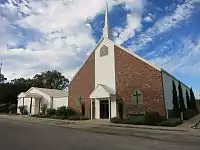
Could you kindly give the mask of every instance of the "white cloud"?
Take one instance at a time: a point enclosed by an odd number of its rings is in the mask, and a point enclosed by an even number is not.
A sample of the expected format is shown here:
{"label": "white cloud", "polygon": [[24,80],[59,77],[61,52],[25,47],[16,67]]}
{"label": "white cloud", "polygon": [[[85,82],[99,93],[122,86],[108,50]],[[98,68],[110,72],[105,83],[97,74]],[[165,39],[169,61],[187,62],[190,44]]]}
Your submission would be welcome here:
{"label": "white cloud", "polygon": [[115,37],[117,34],[117,39],[116,37],[115,41],[117,44],[121,44],[125,41],[126,41],[130,38],[136,35],[135,34],[135,33],[140,30],[142,26],[141,22],[141,18],[140,14],[136,13],[132,13],[134,14],[128,14],[127,17],[127,24],[125,28],[126,29],[122,29],[116,28],[115,33],[114,31]]}
{"label": "white cloud", "polygon": [[149,16],[144,17],[143,20],[145,22],[153,22],[153,18],[152,17],[148,15]]}
{"label": "white cloud", "polygon": [[200,71],[199,69],[200,63],[199,59],[200,55],[200,38],[199,36],[195,42],[193,42],[195,41],[190,39],[192,38],[184,37],[181,41],[176,48],[174,46],[174,51],[177,52],[172,55],[161,56],[156,58],[152,60],[151,61],[155,64],[159,65],[160,67],[165,69],[172,73],[173,73],[177,72],[185,75],[190,74],[199,76],[200,75]]}
{"label": "white cloud", "polygon": [[140,50],[150,42],[154,39],[153,38],[165,32],[166,32],[172,28],[176,27],[180,22],[184,21],[189,19],[195,11],[195,4],[199,2],[200,2],[200,0],[186,0],[185,3],[182,4],[177,6],[177,7],[174,11],[170,16],[167,16],[156,22],[154,26],[150,28],[139,36],[137,40],[133,42],[131,46],[129,48],[135,51]]}
{"label": "white cloud", "polygon": [[[40,1],[32,0],[21,0],[21,4],[16,1],[18,0],[9,0],[8,3],[0,4],[0,15],[1,27],[4,26],[0,30],[1,35],[0,40],[0,59],[3,63],[3,73],[10,79],[17,77],[30,77],[35,74],[50,69],[57,69],[64,73],[67,77],[72,77],[77,69],[79,68],[84,59],[92,49],[96,43],[92,35],[92,30],[90,26],[87,22],[88,19],[92,19],[98,14],[103,12],[105,8],[105,1],[99,0],[78,0],[52,1],[44,0]],[[108,0],[109,10],[115,5],[122,3],[127,4],[127,9],[140,7],[138,1],[122,0]],[[17,48],[17,45],[22,41],[26,41],[22,48]],[[40,34],[32,40],[31,37],[36,33]],[[15,48],[7,48],[7,45],[14,45]],[[28,34],[24,35],[25,32],[31,32]]]}
{"label": "white cloud", "polygon": [[135,36],[135,33],[140,31],[142,27],[142,17],[141,17],[144,6],[145,8],[146,0],[123,0],[123,2],[125,5],[125,9],[129,10],[131,12],[127,13],[126,20],[126,24],[125,28],[120,28],[118,27],[114,29],[113,33],[114,41],[118,44],[122,44],[126,41]]}

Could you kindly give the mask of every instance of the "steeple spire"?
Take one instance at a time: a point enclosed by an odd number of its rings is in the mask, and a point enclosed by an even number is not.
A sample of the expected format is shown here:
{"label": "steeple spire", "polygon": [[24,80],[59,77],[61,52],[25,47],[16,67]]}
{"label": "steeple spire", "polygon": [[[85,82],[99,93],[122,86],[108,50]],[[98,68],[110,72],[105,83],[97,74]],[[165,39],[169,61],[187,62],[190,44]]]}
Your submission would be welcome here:
{"label": "steeple spire", "polygon": [[103,37],[105,38],[109,38],[109,32],[108,19],[108,7],[107,2],[106,0],[106,5],[105,18],[105,22],[103,32]]}

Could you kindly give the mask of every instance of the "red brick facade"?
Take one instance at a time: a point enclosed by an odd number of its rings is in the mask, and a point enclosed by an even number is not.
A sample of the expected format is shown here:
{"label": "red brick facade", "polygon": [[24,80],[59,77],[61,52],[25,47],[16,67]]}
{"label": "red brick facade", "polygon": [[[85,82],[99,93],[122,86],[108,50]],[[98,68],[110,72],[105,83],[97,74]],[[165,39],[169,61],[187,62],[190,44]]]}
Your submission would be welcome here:
{"label": "red brick facade", "polygon": [[70,83],[69,88],[69,97],[68,102],[69,100],[69,106],[80,112],[81,109],[79,105],[78,107],[78,98],[81,96],[85,102],[86,104],[86,116],[90,117],[90,100],[89,95],[91,94],[95,87],[95,53],[93,52],[79,71],[74,78]]}
{"label": "red brick facade", "polygon": [[[121,96],[125,104],[127,110],[128,109],[135,109],[135,111],[158,111],[160,114],[165,115],[165,105],[163,93],[162,80],[162,76],[160,71],[151,66],[137,58],[125,51],[120,49],[119,47],[115,46],[115,59],[116,81],[116,91],[119,96]],[[133,91],[135,90],[139,90],[142,94],[142,96],[143,104],[139,105],[131,105],[132,103],[132,99]]]}

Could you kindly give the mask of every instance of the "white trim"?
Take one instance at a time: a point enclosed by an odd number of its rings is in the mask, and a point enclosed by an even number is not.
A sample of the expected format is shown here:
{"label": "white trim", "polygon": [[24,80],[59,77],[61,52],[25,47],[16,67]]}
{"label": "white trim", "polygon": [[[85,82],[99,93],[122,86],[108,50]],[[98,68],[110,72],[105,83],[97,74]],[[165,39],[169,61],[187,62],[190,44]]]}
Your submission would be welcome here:
{"label": "white trim", "polygon": [[[92,92],[89,97],[90,99],[94,98],[92,99],[96,98],[94,99],[108,98],[112,96],[110,95],[114,95],[114,93],[111,88],[110,90],[109,87],[106,86],[101,84],[98,84],[94,90]],[[102,93],[99,93],[100,92]],[[98,95],[99,94],[101,95]]]}
{"label": "white trim", "polygon": [[178,83],[180,81],[180,83],[189,89],[191,88],[182,82],[181,81],[181,80],[179,80],[168,72],[166,70],[162,69],[161,68],[161,72],[165,73],[173,78],[174,81],[175,79]]}
{"label": "white trim", "polygon": [[136,54],[131,52],[127,49],[117,44],[115,44],[112,40],[108,39],[109,40],[114,43],[115,47],[116,46],[130,54],[135,57],[149,65],[159,71],[161,71],[161,69],[152,64],[143,58]]}
{"label": "white trim", "polygon": [[108,98],[109,111],[109,121],[111,118],[111,98]]}
{"label": "white trim", "polygon": [[91,117],[90,118],[92,121],[93,117],[92,118],[93,115],[93,109],[92,111],[93,107],[92,103],[93,103],[92,99],[90,99],[91,101],[91,111],[90,109],[91,113]]}
{"label": "white trim", "polygon": [[94,49],[87,58],[82,65],[75,74],[69,83],[68,86],[69,87],[71,83],[80,71],[83,67],[88,59],[89,59],[93,52],[95,52],[95,51],[102,42],[103,42],[104,38],[101,38],[100,40]]}

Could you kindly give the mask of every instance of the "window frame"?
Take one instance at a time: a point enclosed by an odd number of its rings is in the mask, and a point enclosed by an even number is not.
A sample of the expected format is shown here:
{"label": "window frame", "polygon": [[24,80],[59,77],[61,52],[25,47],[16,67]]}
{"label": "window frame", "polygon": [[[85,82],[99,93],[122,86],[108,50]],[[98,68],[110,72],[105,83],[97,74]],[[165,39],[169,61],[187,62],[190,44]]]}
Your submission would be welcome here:
{"label": "window frame", "polygon": [[104,45],[103,45],[100,50],[100,57],[103,57],[108,55],[109,54],[108,51],[108,46]]}

